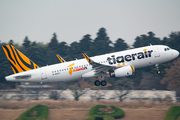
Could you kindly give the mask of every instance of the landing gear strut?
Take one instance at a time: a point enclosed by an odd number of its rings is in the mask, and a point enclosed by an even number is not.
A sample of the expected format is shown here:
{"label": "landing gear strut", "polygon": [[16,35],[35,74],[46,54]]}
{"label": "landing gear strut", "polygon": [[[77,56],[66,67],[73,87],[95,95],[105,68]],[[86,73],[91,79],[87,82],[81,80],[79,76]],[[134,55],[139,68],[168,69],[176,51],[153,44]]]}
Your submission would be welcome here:
{"label": "landing gear strut", "polygon": [[155,64],[156,70],[157,70],[157,74],[160,74],[159,66],[158,65],[160,64]]}

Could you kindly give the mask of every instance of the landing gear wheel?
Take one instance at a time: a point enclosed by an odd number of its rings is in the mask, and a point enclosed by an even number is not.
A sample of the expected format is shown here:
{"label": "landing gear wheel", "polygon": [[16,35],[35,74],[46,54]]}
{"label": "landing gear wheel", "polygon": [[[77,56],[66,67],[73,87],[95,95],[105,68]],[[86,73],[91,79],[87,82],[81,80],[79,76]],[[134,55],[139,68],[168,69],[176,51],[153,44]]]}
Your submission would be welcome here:
{"label": "landing gear wheel", "polygon": [[98,86],[102,83],[98,80],[96,80],[94,83],[94,85]]}
{"label": "landing gear wheel", "polygon": [[106,86],[107,82],[104,80],[102,81],[101,82],[101,86]]}
{"label": "landing gear wheel", "polygon": [[162,72],[158,71],[157,70],[157,74],[160,74]]}

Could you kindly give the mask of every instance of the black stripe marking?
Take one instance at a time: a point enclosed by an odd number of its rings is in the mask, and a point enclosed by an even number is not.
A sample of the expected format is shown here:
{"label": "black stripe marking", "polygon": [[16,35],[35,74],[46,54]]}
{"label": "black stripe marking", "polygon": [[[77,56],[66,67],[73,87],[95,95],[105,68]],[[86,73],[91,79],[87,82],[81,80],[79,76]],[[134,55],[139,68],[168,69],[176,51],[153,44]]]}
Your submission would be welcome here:
{"label": "black stripe marking", "polygon": [[8,54],[8,56],[11,60],[12,62],[13,60],[14,64],[16,64],[14,60],[10,54],[10,50],[5,46],[3,46],[6,50]]}
{"label": "black stripe marking", "polygon": [[17,73],[19,73],[15,66],[10,62],[9,62],[11,66],[15,71]]}
{"label": "black stripe marking", "polygon": [[[31,64],[26,63],[19,54],[16,48],[15,50],[16,52],[21,61],[24,65],[30,69],[34,69],[33,63],[30,59],[30,62]],[[25,69],[25,71],[26,71],[26,70]]]}
{"label": "black stripe marking", "polygon": [[[13,52],[13,48],[10,46],[14,55],[16,61],[20,67],[23,71],[26,71],[19,63],[16,57],[15,52],[14,50]],[[14,47],[15,51],[16,49]]]}

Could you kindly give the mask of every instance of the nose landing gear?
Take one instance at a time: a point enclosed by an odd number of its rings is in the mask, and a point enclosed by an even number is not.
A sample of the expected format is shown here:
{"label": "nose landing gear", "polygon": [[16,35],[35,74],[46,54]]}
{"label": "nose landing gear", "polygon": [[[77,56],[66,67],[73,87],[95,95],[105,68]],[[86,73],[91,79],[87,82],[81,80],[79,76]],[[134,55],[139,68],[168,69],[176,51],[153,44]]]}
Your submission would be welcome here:
{"label": "nose landing gear", "polygon": [[159,65],[158,67],[159,64],[155,64],[156,70],[157,70],[157,74],[160,74],[161,73],[159,69]]}

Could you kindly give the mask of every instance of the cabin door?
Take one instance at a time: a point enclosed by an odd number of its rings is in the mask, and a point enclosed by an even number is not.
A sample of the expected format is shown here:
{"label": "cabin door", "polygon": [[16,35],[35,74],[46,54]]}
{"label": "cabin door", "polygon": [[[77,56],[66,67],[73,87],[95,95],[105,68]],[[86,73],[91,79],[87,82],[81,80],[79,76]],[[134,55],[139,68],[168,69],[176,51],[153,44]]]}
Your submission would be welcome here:
{"label": "cabin door", "polygon": [[157,47],[154,47],[154,56],[155,58],[160,57],[160,54]]}

